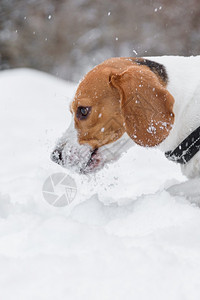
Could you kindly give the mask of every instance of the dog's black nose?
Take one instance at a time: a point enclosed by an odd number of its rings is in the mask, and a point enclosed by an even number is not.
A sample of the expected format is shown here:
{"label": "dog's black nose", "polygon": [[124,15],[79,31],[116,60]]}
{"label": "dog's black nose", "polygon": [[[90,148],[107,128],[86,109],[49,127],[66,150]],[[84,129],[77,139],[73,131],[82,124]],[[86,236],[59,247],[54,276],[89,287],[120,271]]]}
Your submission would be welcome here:
{"label": "dog's black nose", "polygon": [[56,163],[61,164],[62,164],[62,151],[58,149],[56,149],[52,152],[51,156],[51,160]]}

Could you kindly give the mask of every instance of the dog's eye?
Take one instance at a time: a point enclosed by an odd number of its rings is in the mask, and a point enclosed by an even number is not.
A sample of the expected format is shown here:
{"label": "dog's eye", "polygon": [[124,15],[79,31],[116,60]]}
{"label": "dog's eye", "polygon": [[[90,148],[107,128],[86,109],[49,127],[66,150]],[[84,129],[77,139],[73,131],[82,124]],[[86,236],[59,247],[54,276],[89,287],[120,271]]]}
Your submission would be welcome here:
{"label": "dog's eye", "polygon": [[76,117],[80,120],[86,119],[88,116],[91,110],[91,107],[87,106],[86,107],[82,106],[79,106],[77,109]]}

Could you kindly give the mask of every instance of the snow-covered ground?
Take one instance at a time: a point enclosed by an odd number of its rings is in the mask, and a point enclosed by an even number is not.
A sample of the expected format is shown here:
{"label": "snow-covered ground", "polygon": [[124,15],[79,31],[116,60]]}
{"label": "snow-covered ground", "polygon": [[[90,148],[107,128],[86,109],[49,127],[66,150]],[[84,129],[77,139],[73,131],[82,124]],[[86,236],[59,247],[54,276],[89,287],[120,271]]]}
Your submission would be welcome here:
{"label": "snow-covered ground", "polygon": [[[50,161],[50,154],[56,141],[69,125],[71,118],[68,107],[76,86],[40,72],[23,69],[0,72],[0,89],[1,93],[0,106],[0,234],[0,300],[21,300],[56,300],[126,300],[165,300],[200,300],[200,209],[186,200],[184,197],[172,196],[166,191],[167,187],[185,180],[177,165],[166,160],[162,153],[152,149],[147,150],[134,146],[117,162],[90,177],[73,174]],[[48,176],[58,172],[65,172],[75,180],[77,187],[76,197],[70,205],[60,208],[51,206],[43,197],[42,190],[43,184]]]}

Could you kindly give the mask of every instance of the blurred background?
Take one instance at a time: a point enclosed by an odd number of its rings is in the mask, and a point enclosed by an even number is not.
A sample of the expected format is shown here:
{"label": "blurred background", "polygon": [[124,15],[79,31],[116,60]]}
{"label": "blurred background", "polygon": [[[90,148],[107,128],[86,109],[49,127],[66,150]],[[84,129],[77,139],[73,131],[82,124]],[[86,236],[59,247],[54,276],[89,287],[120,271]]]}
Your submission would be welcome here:
{"label": "blurred background", "polygon": [[195,55],[200,54],[200,0],[163,0],[159,1],[149,0],[73,0],[0,0],[0,70],[19,67],[29,67],[41,70],[71,81],[77,81],[90,69],[95,65],[112,56],[145,56],[171,54],[176,55]]}

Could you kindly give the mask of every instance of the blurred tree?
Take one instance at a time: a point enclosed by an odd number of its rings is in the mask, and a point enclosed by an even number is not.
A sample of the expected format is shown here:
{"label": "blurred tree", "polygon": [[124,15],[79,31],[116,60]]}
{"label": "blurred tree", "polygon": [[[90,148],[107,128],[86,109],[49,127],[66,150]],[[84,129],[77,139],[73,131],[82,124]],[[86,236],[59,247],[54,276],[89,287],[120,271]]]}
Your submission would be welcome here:
{"label": "blurred tree", "polygon": [[95,0],[5,0],[0,0],[0,68],[29,67],[46,71],[69,80],[77,80],[94,65],[112,56],[142,56],[171,54],[176,55],[193,55],[200,54],[200,9],[199,0],[190,0],[186,1],[176,0],[123,0],[109,0],[105,1]]}

